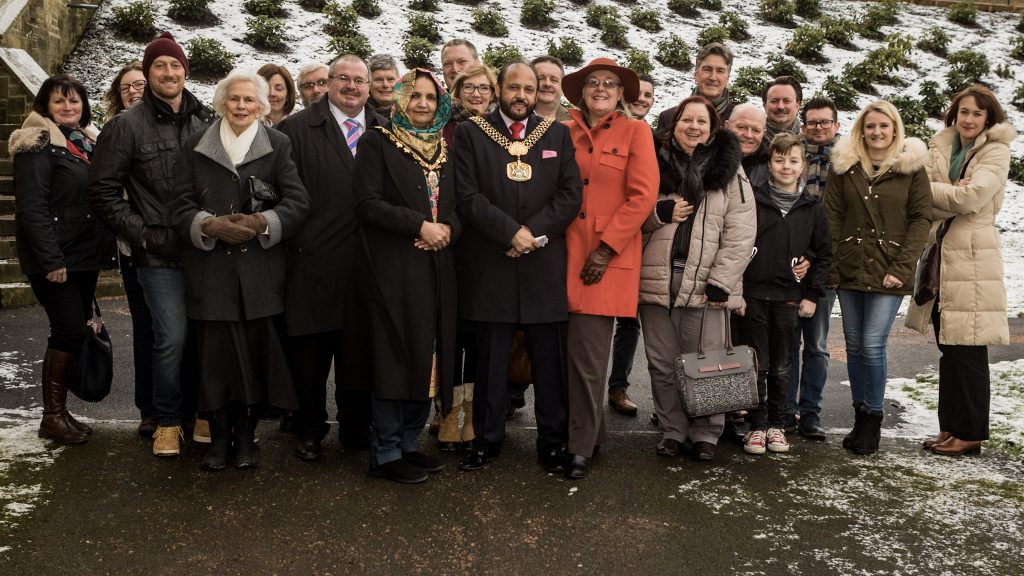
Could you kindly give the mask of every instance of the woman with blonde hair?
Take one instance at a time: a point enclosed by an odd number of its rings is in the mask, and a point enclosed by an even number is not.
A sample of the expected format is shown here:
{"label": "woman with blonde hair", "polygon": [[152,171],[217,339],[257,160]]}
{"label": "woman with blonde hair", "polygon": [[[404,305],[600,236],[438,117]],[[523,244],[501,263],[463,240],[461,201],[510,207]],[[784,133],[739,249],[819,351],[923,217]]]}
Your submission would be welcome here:
{"label": "woman with blonde hair", "polygon": [[945,116],[946,127],[933,136],[930,143],[931,162],[928,169],[935,222],[931,241],[942,221],[948,222],[941,246],[939,289],[936,297],[920,306],[911,305],[906,325],[925,334],[931,322],[940,352],[938,414],[940,432],[937,436],[924,442],[924,447],[938,454],[951,456],[979,452],[982,441],[988,439],[989,385],[988,345],[1005,345],[1009,343],[1006,298],[999,233],[994,220],[1002,205],[1011,157],[1009,145],[1016,137],[1016,132],[992,91],[982,85],[973,85],[954,96]]}
{"label": "woman with blonde hair", "polygon": [[839,140],[832,151],[831,168],[824,197],[833,243],[833,262],[828,285],[837,287],[842,313],[849,377],[855,416],[855,425],[842,444],[857,454],[871,454],[878,451],[887,373],[887,338],[904,296],[913,293],[916,264],[923,250],[931,223],[931,193],[926,169],[928,156],[925,144],[917,138],[905,138],[903,122],[897,109],[887,101],[878,100],[865,107],[858,116],[849,135]]}

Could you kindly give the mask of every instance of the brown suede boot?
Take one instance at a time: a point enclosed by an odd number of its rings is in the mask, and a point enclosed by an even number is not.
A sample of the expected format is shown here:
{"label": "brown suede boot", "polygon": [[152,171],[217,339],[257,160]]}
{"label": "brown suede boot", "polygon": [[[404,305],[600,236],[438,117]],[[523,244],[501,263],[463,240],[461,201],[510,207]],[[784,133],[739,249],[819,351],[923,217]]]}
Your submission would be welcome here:
{"label": "brown suede boot", "polygon": [[462,410],[464,385],[453,386],[453,398],[452,407],[448,414],[441,417],[437,440],[439,450],[449,452],[456,451],[459,447],[462,436],[459,427],[459,418]]}
{"label": "brown suede boot", "polygon": [[74,365],[74,356],[65,352],[53,349],[47,349],[44,358],[42,380],[44,410],[38,433],[39,437],[69,444],[80,444],[87,441],[87,434],[77,429],[71,425],[66,416],[67,382]]}

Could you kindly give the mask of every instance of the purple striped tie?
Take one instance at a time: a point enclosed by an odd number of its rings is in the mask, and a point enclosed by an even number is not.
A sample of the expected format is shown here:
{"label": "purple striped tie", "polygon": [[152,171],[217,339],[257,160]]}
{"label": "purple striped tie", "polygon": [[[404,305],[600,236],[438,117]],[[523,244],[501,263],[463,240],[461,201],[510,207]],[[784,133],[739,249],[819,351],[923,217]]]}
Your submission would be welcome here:
{"label": "purple striped tie", "polygon": [[354,158],[357,151],[357,146],[361,133],[361,129],[360,124],[355,120],[350,118],[343,121],[346,128],[346,138],[347,144]]}

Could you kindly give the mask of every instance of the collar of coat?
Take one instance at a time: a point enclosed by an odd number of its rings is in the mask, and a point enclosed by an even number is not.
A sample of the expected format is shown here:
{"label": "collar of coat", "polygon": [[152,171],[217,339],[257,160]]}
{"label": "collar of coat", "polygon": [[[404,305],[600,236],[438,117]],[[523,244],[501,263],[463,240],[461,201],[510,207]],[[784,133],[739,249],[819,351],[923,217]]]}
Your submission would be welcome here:
{"label": "collar of coat", "polygon": [[[720,128],[715,133],[712,139],[705,145],[699,145],[706,147],[710,155],[703,178],[704,190],[709,191],[725,189],[736,174],[743,158],[742,151],[737,137],[728,129]],[[659,148],[659,154],[671,156],[669,150],[671,140]]]}
{"label": "collar of coat", "polygon": [[[67,140],[57,124],[51,120],[33,111],[28,116],[20,129],[13,131],[9,139],[9,151],[11,156],[21,153],[37,152],[47,145],[51,144],[58,147],[67,148]],[[83,130],[91,139],[97,138],[97,132],[91,124]]]}
{"label": "collar of coat", "polygon": [[[986,130],[977,138],[974,146],[974,150],[980,149],[985,143],[992,143],[1008,145],[1016,138],[1017,133],[1015,128],[1008,122],[1003,122],[994,125]],[[933,147],[951,148],[957,133],[955,124],[944,128],[938,132],[932,137],[930,142]]]}
{"label": "collar of coat", "polygon": [[[195,148],[195,152],[204,155],[237,175],[236,167],[232,162],[220,139],[220,124],[225,121],[221,117],[210,128],[206,130]],[[240,166],[256,160],[273,152],[266,126],[261,123],[254,140]]]}
{"label": "collar of coat", "polygon": [[[904,143],[904,148],[890,169],[899,174],[911,174],[926,166],[930,159],[927,147],[923,141],[917,138],[905,138]],[[851,137],[847,135],[838,140],[832,150],[831,159],[833,169],[836,174],[841,174],[859,164],[860,160],[854,149]]]}

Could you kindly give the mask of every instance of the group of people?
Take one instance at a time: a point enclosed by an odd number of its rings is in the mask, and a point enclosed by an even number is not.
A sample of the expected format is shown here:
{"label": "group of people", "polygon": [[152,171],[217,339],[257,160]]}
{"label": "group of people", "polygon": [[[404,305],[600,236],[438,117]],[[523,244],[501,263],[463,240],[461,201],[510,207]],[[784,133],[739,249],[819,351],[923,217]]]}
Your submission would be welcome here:
{"label": "group of people", "polygon": [[[68,382],[91,319],[98,270],[120,266],[131,311],[139,433],[152,436],[154,455],[179,455],[186,431],[209,444],[201,465],[210,470],[259,466],[256,424],[272,407],[285,413],[281,426],[297,433],[296,457],[318,460],[328,431],[327,380],[334,366],[340,442],[370,448],[369,474],[405,483],[422,482],[445,464],[417,447],[435,405],[439,449],[464,452],[460,470],[480,470],[500,454],[507,424],[533,384],[539,464],[550,472],[583,479],[600,447],[608,442],[603,405],[635,416],[627,381],[641,330],[653,392],[659,456],[713,460],[719,438],[737,439],[748,454],[789,451],[787,431],[824,441],[819,415],[829,359],[825,344],[834,301],[840,299],[855,423],[842,445],[860,455],[878,451],[886,377],[886,338],[903,298],[913,291],[918,260],[943,220],[941,279],[937,297],[911,309],[907,322],[923,332],[932,323],[940,349],[939,435],[926,445],[940,455],[976,452],[988,433],[987,345],[1009,341],[996,215],[1001,205],[1015,131],[989,89],[975,85],[956,95],[932,145],[905,136],[899,112],[883,99],[866,106],[843,138],[834,104],[819,95],[805,102],[799,81],[778,77],[763,89],[762,106],[734,101],[727,90],[734,57],[724,44],[710,43],[697,53],[693,94],[659,114],[655,128],[644,121],[654,104],[655,81],[601,57],[570,73],[551,55],[490,70],[468,40],[451,40],[441,50],[443,79],[420,67],[401,73],[391,55],[347,56],[301,69],[296,80],[280,65],[233,71],[216,85],[211,111],[185,88],[189,59],[169,33],[163,33],[116,75],[106,96],[108,120],[99,133],[92,124],[87,89],[67,74],[46,80],[22,129],[12,135],[19,258],[51,325],[42,373],[44,410],[39,436],[65,443],[84,443],[92,430],[66,410]],[[675,363],[679,354],[725,347],[728,333],[757,352],[759,404],[745,413],[689,418],[680,400]]]}

